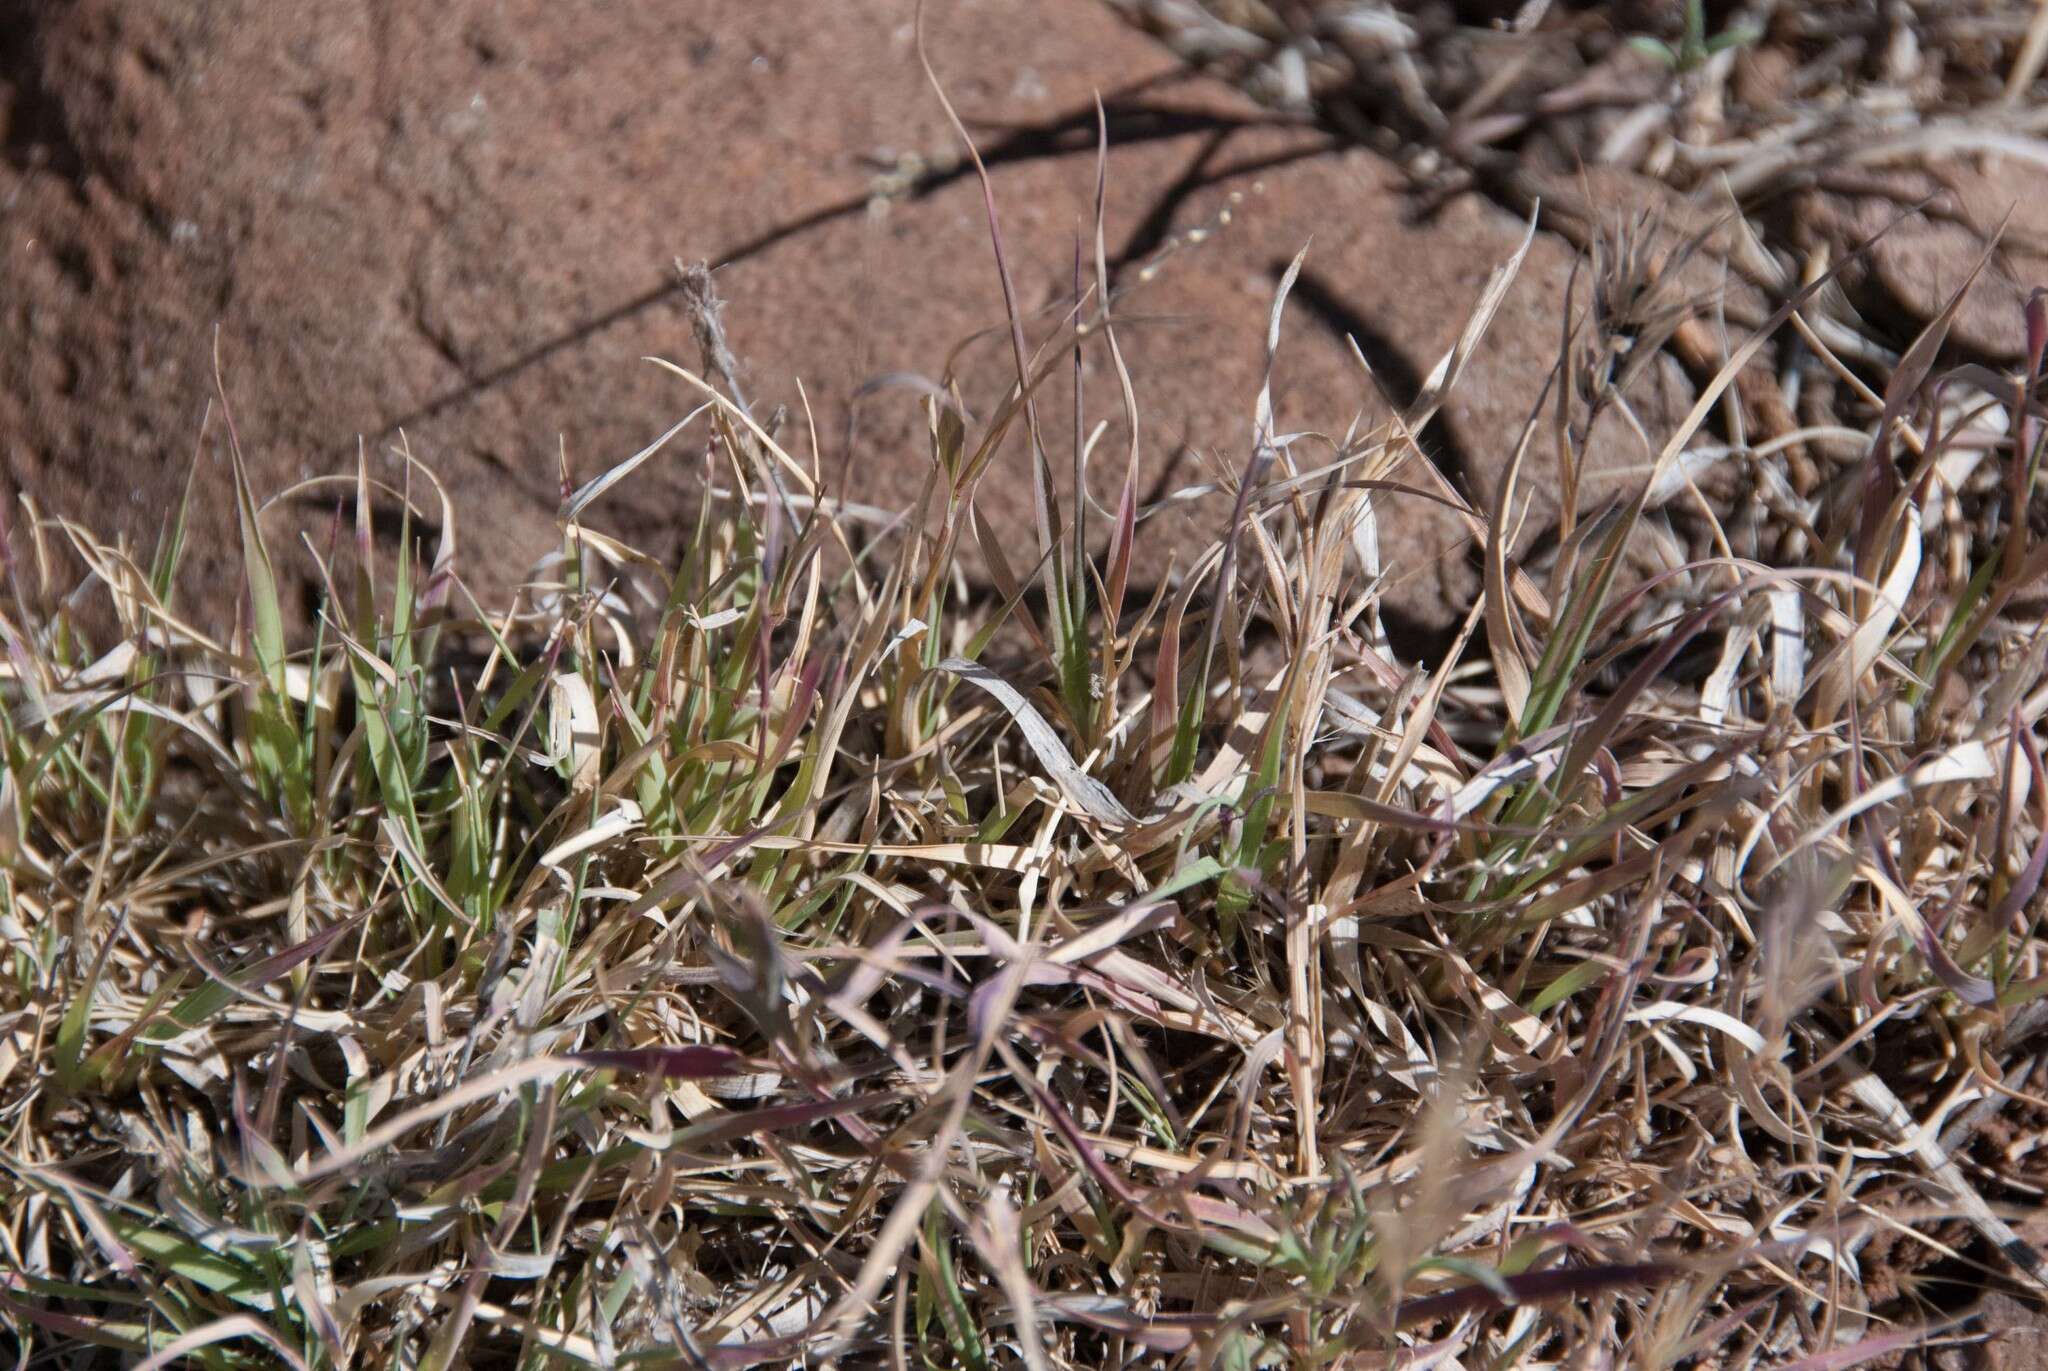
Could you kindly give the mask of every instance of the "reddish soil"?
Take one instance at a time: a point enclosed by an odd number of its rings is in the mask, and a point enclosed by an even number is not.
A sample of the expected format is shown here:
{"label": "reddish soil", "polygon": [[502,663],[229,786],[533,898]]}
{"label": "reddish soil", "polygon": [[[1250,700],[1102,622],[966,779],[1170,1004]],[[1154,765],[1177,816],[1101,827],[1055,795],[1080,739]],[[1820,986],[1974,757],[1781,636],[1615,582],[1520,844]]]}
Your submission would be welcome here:
{"label": "reddish soil", "polygon": [[[0,439],[11,489],[148,546],[201,451],[199,515],[184,585],[193,617],[219,626],[231,614],[237,557],[219,423],[201,448],[216,345],[240,436],[263,494],[351,467],[360,440],[381,476],[400,481],[399,433],[456,493],[464,574],[486,594],[515,582],[551,546],[561,453],[581,480],[637,449],[693,404],[682,384],[640,359],[654,353],[697,365],[671,263],[712,261],[755,408],[811,403],[827,474],[857,501],[900,508],[915,499],[928,468],[914,398],[898,390],[852,401],[863,380],[892,370],[936,374],[963,339],[969,402],[985,410],[1007,374],[1001,303],[977,186],[952,160],[955,142],[915,60],[911,0],[825,6],[706,0],[680,7],[555,0],[326,7],[223,0],[205,6],[139,6],[115,0],[0,0]],[[1356,333],[1386,388],[1405,399],[1457,334],[1488,273],[1513,251],[1520,225],[1475,197],[1457,199],[1421,222],[1394,166],[1264,112],[1087,0],[965,1],[930,6],[932,57],[993,165],[1010,259],[1024,303],[1048,332],[1071,280],[1074,233],[1092,218],[1094,91],[1111,108],[1110,256],[1140,263],[1244,192],[1234,223],[1180,252],[1122,307],[1142,412],[1146,479],[1172,487],[1243,465],[1269,299],[1284,262],[1314,239],[1277,374],[1282,426],[1339,433],[1374,400],[1340,338]],[[1455,481],[1487,500],[1553,359],[1571,251],[1544,235],[1467,380],[1428,440]],[[1455,524],[1420,504],[1384,517],[1394,608],[1425,628],[1451,620],[1476,588]],[[699,464],[682,446],[602,504],[597,520],[651,552],[672,553],[699,491]],[[1013,450],[982,496],[998,527],[1029,525],[1023,453]],[[333,489],[283,502],[273,542],[325,541]],[[1160,575],[1191,518],[1214,528],[1226,507],[1218,497],[1157,524],[1147,572]],[[1641,444],[1617,421],[1595,434],[1595,466],[1640,463]],[[1090,373],[1090,410],[1115,415],[1115,382],[1101,364]],[[1639,406],[1653,433],[1684,391]],[[293,547],[293,572],[310,586],[311,555]],[[1542,490],[1547,454],[1524,474]]]}

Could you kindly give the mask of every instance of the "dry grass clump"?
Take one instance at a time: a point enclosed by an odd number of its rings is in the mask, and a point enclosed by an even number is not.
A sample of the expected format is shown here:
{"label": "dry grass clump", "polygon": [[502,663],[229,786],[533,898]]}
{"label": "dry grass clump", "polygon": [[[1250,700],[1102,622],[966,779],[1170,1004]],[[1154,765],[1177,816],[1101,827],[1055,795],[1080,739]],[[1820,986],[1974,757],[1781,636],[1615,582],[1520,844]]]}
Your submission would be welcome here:
{"label": "dry grass clump", "polygon": [[1637,169],[1690,192],[1725,182],[1746,203],[1794,187],[1867,177],[1873,169],[1975,153],[2002,153],[2038,162],[2038,138],[2048,127],[2040,82],[2048,65],[2048,22],[2036,7],[2005,0],[1819,0],[1813,3],[1652,0],[1618,5],[1546,0],[1107,0],[1111,6],[1152,30],[1189,61],[1234,79],[1272,106],[1308,114],[1382,151],[1402,153],[1418,176],[1522,195],[1583,165]]}
{"label": "dry grass clump", "polygon": [[[2027,374],[1933,373],[1939,325],[1872,397],[1861,480],[1844,499],[1783,495],[1797,559],[1738,557],[1708,508],[1678,515],[1709,416],[1756,345],[1738,348],[1635,496],[1572,524],[1541,567],[1521,559],[1516,479],[1475,508],[1426,466],[1413,441],[1468,363],[1516,265],[1506,264],[1417,404],[1380,425],[1285,433],[1257,395],[1228,533],[1144,605],[1128,594],[1142,511],[1132,385],[1121,384],[1126,477],[1115,509],[1063,508],[1051,463],[1089,461],[1092,416],[1039,414],[1039,385],[1092,347],[1123,375],[1099,286],[1037,347],[1014,327],[1020,383],[978,422],[947,377],[921,391],[933,461],[921,509],[877,530],[821,486],[816,438],[798,421],[776,438],[730,393],[672,366],[688,415],[646,450],[564,496],[560,555],[510,608],[474,604],[457,572],[457,508],[430,497],[437,547],[378,565],[372,511],[415,506],[363,470],[343,479],[355,525],[306,540],[330,584],[311,643],[288,643],[262,505],[233,457],[248,576],[238,630],[210,639],[170,602],[177,530],[151,563],[32,509],[10,561],[0,874],[0,1306],[34,1365],[377,1366],[1671,1366],[1844,1366],[1937,1336],[1962,1282],[2039,1270],[1997,1211],[2015,1193],[1961,1154],[1973,1130],[2040,1104],[2007,1071],[2040,1005],[2044,670],[2038,387],[2048,319],[2035,308]],[[1397,661],[1378,627],[1378,524],[1419,498],[1460,508],[1486,561],[1486,593],[1435,670]],[[687,446],[711,493],[679,567],[663,567],[592,527],[606,499]],[[976,486],[1021,456],[1041,496],[1035,538],[976,519]],[[1601,342],[1577,332],[1552,400],[1568,409],[1611,401]],[[1666,575],[1626,580],[1623,555],[1654,526],[1685,553]],[[1535,415],[1516,468],[1584,416]],[[74,613],[99,596],[124,632],[88,643]],[[985,553],[995,589],[971,594],[958,568],[969,544]],[[706,303],[707,371],[726,369]]]}

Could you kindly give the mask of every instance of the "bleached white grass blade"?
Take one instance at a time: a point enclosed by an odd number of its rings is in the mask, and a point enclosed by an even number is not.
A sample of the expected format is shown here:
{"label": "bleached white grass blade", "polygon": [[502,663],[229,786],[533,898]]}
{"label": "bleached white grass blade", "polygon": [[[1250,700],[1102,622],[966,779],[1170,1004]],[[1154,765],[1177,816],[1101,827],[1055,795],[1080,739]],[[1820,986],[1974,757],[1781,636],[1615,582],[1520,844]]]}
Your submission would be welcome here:
{"label": "bleached white grass blade", "polygon": [[686,427],[713,406],[708,402],[697,407],[645,447],[582,485],[565,500],[558,511],[558,520],[565,522],[572,521],[613,486],[646,462]]}
{"label": "bleached white grass blade", "polygon": [[956,657],[939,662],[937,669],[957,676],[991,695],[1016,722],[1035,758],[1068,798],[1092,817],[1104,822],[1128,825],[1137,821],[1108,788],[1076,765],[1060,737],[1022,694],[996,673],[976,663]]}

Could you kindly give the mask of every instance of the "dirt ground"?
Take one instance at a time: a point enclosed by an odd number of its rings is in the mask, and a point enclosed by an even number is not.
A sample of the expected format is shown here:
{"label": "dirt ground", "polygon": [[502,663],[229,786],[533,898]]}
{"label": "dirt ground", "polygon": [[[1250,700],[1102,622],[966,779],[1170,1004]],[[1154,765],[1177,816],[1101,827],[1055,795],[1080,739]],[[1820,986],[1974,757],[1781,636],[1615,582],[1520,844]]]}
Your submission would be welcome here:
{"label": "dirt ground", "polygon": [[[194,9],[17,0],[0,7],[0,219],[8,282],[0,297],[0,429],[7,483],[51,511],[126,530],[145,550],[200,460],[185,603],[201,622],[225,624],[237,565],[220,413],[201,434],[219,370],[260,493],[294,492],[275,515],[274,543],[327,542],[335,488],[297,484],[351,469],[360,443],[378,475],[402,485],[401,437],[471,512],[459,564],[484,595],[516,582],[550,549],[559,490],[634,452],[693,405],[685,386],[641,358],[698,362],[676,288],[676,260],[713,262],[749,399],[807,454],[812,423],[827,480],[853,499],[893,511],[915,502],[930,466],[914,393],[859,389],[884,373],[939,374],[959,344],[970,406],[995,402],[1010,367],[981,197],[916,59],[911,0],[857,6],[462,4],[333,12],[241,0]],[[1425,207],[1396,163],[1254,103],[1090,0],[932,6],[931,56],[992,166],[1013,273],[1041,336],[1071,295],[1076,231],[1092,235],[1095,92],[1109,108],[1108,254],[1126,282],[1155,260],[1160,269],[1120,306],[1141,413],[1144,474],[1152,495],[1242,469],[1266,316],[1281,268],[1312,243],[1275,377],[1283,427],[1332,432],[1386,411],[1341,340],[1352,334],[1396,401],[1412,396],[1521,232],[1517,218],[1477,193]],[[1426,443],[1459,487],[1487,499],[1552,363],[1573,250],[1542,233],[1483,353]],[[1477,586],[1457,523],[1420,503],[1386,519],[1391,611],[1426,629],[1450,623]],[[599,523],[662,556],[683,536],[703,474],[682,443],[597,513]],[[982,489],[995,526],[1031,517],[1021,446]],[[1168,573],[1174,520],[1221,522],[1226,498],[1179,505],[1145,546],[1149,578]],[[1650,426],[1691,398],[1684,376],[1667,366],[1641,386]],[[1595,466],[1639,465],[1643,441],[1618,420],[1595,435]],[[1089,357],[1090,419],[1120,416],[1107,362]],[[289,566],[314,604],[313,554],[297,546]]]}

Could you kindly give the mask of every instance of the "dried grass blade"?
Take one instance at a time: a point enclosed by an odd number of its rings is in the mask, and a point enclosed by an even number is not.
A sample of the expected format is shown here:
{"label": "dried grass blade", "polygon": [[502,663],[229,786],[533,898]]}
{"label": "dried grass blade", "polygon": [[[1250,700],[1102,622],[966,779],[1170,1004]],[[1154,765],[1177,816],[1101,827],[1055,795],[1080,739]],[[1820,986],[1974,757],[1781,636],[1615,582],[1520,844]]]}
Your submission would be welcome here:
{"label": "dried grass blade", "polygon": [[942,660],[935,669],[955,675],[991,695],[1017,724],[1035,758],[1066,796],[1093,819],[1122,826],[1133,825],[1138,821],[1103,783],[1080,769],[1055,730],[1022,694],[996,673],[976,663],[958,657]]}

